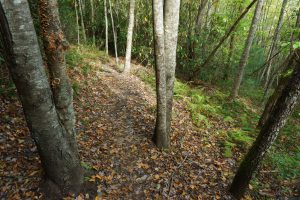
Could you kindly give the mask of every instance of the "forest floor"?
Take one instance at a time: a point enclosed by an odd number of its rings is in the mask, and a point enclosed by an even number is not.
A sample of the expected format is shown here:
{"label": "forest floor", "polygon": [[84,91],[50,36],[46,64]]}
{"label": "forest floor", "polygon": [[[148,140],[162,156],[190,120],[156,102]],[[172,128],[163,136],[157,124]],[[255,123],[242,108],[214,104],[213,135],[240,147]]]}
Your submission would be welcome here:
{"label": "forest floor", "polygon": [[[75,93],[74,103],[77,114],[77,138],[83,167],[92,172],[84,179],[96,187],[91,190],[85,190],[75,199],[230,199],[227,190],[237,167],[237,162],[235,157],[224,158],[223,148],[220,144],[220,132],[234,128],[232,124],[225,121],[210,119],[210,126],[201,128],[195,126],[185,102],[179,99],[175,99],[171,139],[172,148],[168,151],[161,151],[156,148],[151,139],[155,123],[155,93],[152,87],[135,75],[146,69],[141,66],[133,64],[133,75],[121,75],[115,67],[113,59],[91,55],[75,66],[71,66],[70,75]],[[23,115],[21,106],[17,98],[15,96],[8,98],[1,98],[0,105],[0,163],[0,199],[39,199],[43,197],[40,187],[43,175],[37,151],[30,137]],[[273,191],[256,191],[250,186],[251,192],[244,199],[256,199],[265,195],[273,199],[277,194]],[[73,199],[76,197],[69,196],[64,199]]]}

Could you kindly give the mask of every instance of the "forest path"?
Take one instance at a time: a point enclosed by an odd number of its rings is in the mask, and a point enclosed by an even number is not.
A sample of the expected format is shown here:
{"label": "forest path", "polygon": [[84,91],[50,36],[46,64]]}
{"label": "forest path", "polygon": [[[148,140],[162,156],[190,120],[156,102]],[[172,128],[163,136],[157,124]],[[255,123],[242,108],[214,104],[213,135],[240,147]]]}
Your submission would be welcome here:
{"label": "forest path", "polygon": [[[184,102],[180,100],[174,100],[171,141],[172,147],[168,152],[158,150],[151,140],[155,123],[155,91],[135,75],[124,76],[115,70],[113,66],[113,60],[102,61],[97,58],[92,59],[86,59],[75,66],[70,66],[69,74],[75,91],[74,103],[77,121],[76,125],[78,145],[83,167],[92,171],[85,179],[98,187],[97,191],[86,188],[79,199],[96,199],[92,196],[97,195],[101,199],[222,199],[228,198],[226,191],[235,165],[234,159],[224,159],[217,133],[224,128],[221,121],[210,121],[211,127],[200,129],[194,126]],[[0,197],[6,199],[41,199],[40,185],[43,181],[43,174],[38,154],[25,122],[20,103],[16,96],[9,99],[1,98],[0,105],[0,189]],[[145,67],[133,65],[133,75],[140,72],[148,73]],[[65,199],[74,199],[73,196]]]}
{"label": "forest path", "polygon": [[[127,76],[119,73],[111,66],[114,64],[103,64],[92,61],[90,65],[96,70],[93,76],[87,77],[88,81],[83,93],[77,100],[83,104],[77,107],[80,134],[78,140],[83,161],[97,170],[90,180],[98,185],[98,194],[102,197],[112,199],[165,199],[169,198],[174,199],[217,198],[225,197],[226,185],[229,168],[233,160],[226,162],[222,159],[220,148],[215,139],[210,136],[207,131],[200,134],[200,130],[195,128],[191,122],[188,111],[182,103],[175,101],[172,140],[172,148],[170,152],[159,151],[151,141],[155,123],[155,93],[151,87],[147,85],[136,76],[132,75]],[[133,65],[133,71],[143,70],[139,66]]]}

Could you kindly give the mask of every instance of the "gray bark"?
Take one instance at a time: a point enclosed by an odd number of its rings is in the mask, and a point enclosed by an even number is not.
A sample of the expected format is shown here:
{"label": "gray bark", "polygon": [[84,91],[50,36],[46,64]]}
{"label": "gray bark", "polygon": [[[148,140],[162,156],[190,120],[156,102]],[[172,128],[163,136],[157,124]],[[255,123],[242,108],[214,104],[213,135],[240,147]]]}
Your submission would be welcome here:
{"label": "gray bark", "polygon": [[269,59],[274,55],[274,52],[276,48],[276,46],[279,40],[280,35],[280,31],[283,23],[285,12],[285,10],[288,0],[283,0],[280,14],[279,18],[274,34],[273,38],[268,55],[266,60],[270,60],[267,65],[262,76],[265,76],[265,87],[266,89],[269,80],[272,66],[272,60]]}
{"label": "gray bark", "polygon": [[13,80],[15,84],[24,110],[25,118],[33,139],[37,147],[46,176],[49,180],[59,187],[63,192],[78,191],[83,181],[83,176],[78,153],[75,144],[74,137],[70,137],[59,118],[53,100],[51,90],[46,74],[35,31],[27,0],[10,1],[6,0],[1,0],[0,11],[0,33],[3,39],[4,44],[8,60],[10,62],[9,69]]}
{"label": "gray bark", "polygon": [[154,33],[155,47],[156,76],[157,100],[157,112],[156,127],[153,139],[158,147],[164,149],[170,148],[170,130],[172,110],[173,90],[175,77],[176,59],[177,40],[178,34],[180,0],[153,0]]}
{"label": "gray bark", "polygon": [[172,117],[173,93],[174,84],[175,78],[176,60],[177,44],[178,34],[179,18],[180,4],[180,0],[166,0],[164,7],[165,7],[164,14],[164,27],[165,35],[164,33],[165,41],[165,55],[166,77],[166,98],[167,108],[166,121],[167,119],[166,126],[167,124],[166,130],[167,134],[170,134],[170,130]]}
{"label": "gray bark", "polygon": [[273,108],[265,124],[263,124],[262,128],[259,135],[242,162],[233,180],[230,190],[231,194],[237,198],[237,199],[241,199],[245,192],[254,173],[257,169],[259,165],[267,151],[271,146],[276,139],[280,131],[284,126],[288,118],[293,111],[296,105],[300,95],[300,59],[296,55],[300,53],[300,49],[299,48],[292,58],[295,65],[296,66],[292,75],[288,82],[284,88]]}
{"label": "gray bark", "polygon": [[205,7],[206,7],[209,0],[201,0],[201,2],[198,9],[197,20],[196,19],[195,31],[196,35],[200,35],[203,28],[205,24]]}
{"label": "gray bark", "polygon": [[76,21],[77,35],[77,44],[80,45],[80,31],[79,22],[78,9],[77,0],[74,0],[75,8]]}
{"label": "gray bark", "polygon": [[131,60],[132,42],[133,35],[134,21],[134,16],[135,4],[135,0],[130,0],[129,15],[128,31],[127,36],[127,40],[126,53],[124,69],[124,73],[126,73],[130,72],[131,64]]}
{"label": "gray bark", "polygon": [[110,12],[111,22],[113,34],[114,42],[115,54],[116,64],[118,65],[119,62],[118,57],[117,41],[117,35],[115,30],[114,21],[112,9],[111,0],[108,0],[109,4]]}
{"label": "gray bark", "polygon": [[82,0],[78,0],[79,2],[78,1],[79,6],[79,10],[81,23],[82,32],[84,41],[86,44],[87,39],[86,34],[84,21],[83,16],[83,7]]}
{"label": "gray bark", "polygon": [[[105,49],[107,56],[108,54],[108,23],[107,8],[107,0],[104,0],[104,6],[105,22]],[[100,1],[102,0],[98,0]]]}
{"label": "gray bark", "polygon": [[252,21],[251,26],[249,30],[248,36],[246,41],[243,53],[241,57],[238,69],[238,73],[235,80],[231,94],[231,98],[234,99],[237,97],[238,93],[242,80],[244,73],[245,67],[247,63],[251,48],[253,42],[257,27],[260,17],[264,0],[258,0],[255,11]]}
{"label": "gray bark", "polygon": [[167,125],[166,124],[166,79],[165,56],[165,51],[164,53],[165,48],[164,37],[164,14],[163,10],[164,2],[163,0],[153,0],[153,10],[154,30],[155,52],[156,79],[157,106],[157,110],[156,123],[155,132],[153,138],[158,148],[169,148],[170,142],[169,136],[166,130]]}
{"label": "gray bark", "polygon": [[95,19],[94,4],[94,0],[90,0],[91,8],[91,16],[92,30],[93,44],[94,47],[96,45],[95,30]]}

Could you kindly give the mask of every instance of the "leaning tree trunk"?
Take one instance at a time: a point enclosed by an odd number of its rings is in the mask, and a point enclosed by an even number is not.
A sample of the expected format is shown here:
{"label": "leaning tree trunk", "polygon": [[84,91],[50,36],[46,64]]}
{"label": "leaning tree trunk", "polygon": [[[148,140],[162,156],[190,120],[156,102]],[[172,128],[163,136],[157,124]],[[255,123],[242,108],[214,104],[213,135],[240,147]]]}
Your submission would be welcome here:
{"label": "leaning tree trunk", "polygon": [[[286,76],[282,76],[280,80],[278,85],[273,94],[268,100],[266,104],[265,108],[262,115],[261,116],[257,126],[257,128],[261,128],[268,118],[270,114],[273,107],[281,94],[281,93],[283,89],[287,83],[289,79],[290,78]],[[278,73],[282,72],[280,71],[287,72],[292,66],[292,61],[290,58],[294,56],[295,52],[291,52],[290,54],[287,61],[288,62],[283,62],[282,67],[283,68],[282,70],[280,66],[278,69]],[[295,27],[297,29],[299,29],[300,27],[300,11],[299,9],[297,16]],[[293,33],[293,35],[291,39],[291,43],[293,43],[295,33]],[[298,42],[300,39],[300,35],[298,32]],[[271,81],[268,86],[270,88],[272,84]],[[267,89],[265,92],[265,96],[267,96]],[[274,77],[276,74],[276,73],[274,73]]]}
{"label": "leaning tree trunk", "polygon": [[130,72],[131,64],[131,60],[132,42],[133,35],[134,21],[134,16],[135,4],[135,0],[130,0],[129,17],[128,31],[127,36],[127,42],[126,53],[124,69],[124,73],[126,73]]}
{"label": "leaning tree trunk", "polygon": [[263,126],[261,130],[259,135],[242,162],[233,180],[230,190],[231,194],[238,199],[242,198],[248,186],[253,174],[257,169],[259,165],[265,154],[277,137],[278,133],[285,124],[289,116],[292,112],[299,98],[300,94],[300,58],[296,54],[300,54],[300,48],[295,55],[292,59],[295,64],[295,68],[288,82],[279,97],[266,122]]}
{"label": "leaning tree trunk", "polygon": [[251,48],[253,42],[257,27],[257,25],[259,21],[264,0],[258,0],[255,11],[252,21],[251,26],[249,30],[248,36],[246,41],[243,53],[241,57],[238,69],[238,73],[235,80],[231,94],[231,99],[233,99],[233,100],[237,97],[238,93],[242,80],[244,73],[245,68],[247,63]]}
{"label": "leaning tree trunk", "polygon": [[206,59],[202,65],[193,71],[189,78],[190,80],[196,77],[202,68],[206,67],[210,62],[218,50],[226,40],[236,28],[239,23],[245,16],[249,11],[251,8],[258,0],[253,0],[244,10],[225,34],[220,40],[218,44],[216,46],[211,52]]}
{"label": "leaning tree trunk", "polygon": [[109,4],[110,12],[111,22],[113,34],[114,41],[115,57],[117,66],[119,62],[118,56],[117,41],[117,34],[115,28],[113,15],[111,1],[112,0],[108,0]]}
{"label": "leaning tree trunk", "polygon": [[270,77],[271,70],[272,64],[272,60],[269,59],[272,58],[274,54],[274,52],[276,48],[276,46],[279,40],[280,35],[280,31],[283,23],[285,12],[285,10],[288,0],[283,0],[283,1],[279,18],[276,29],[275,30],[273,38],[268,55],[266,61],[270,60],[267,65],[263,73],[262,72],[262,77],[265,76],[265,81],[264,88],[266,88]]}
{"label": "leaning tree trunk", "polygon": [[154,33],[155,49],[156,74],[157,108],[157,112],[156,125],[155,132],[153,138],[157,146],[162,149],[166,149],[170,148],[170,131],[172,110],[173,94],[173,90],[175,77],[176,59],[177,40],[178,34],[179,16],[180,0],[171,0],[167,1],[159,0],[153,0]]}
{"label": "leaning tree trunk", "polygon": [[48,180],[58,186],[63,192],[78,191],[83,181],[83,176],[78,153],[75,144],[74,137],[70,137],[59,119],[55,105],[52,99],[51,89],[45,71],[42,58],[32,20],[27,0],[9,1],[1,0],[0,9],[0,33],[6,50],[7,58],[10,63],[9,68],[12,78],[16,86],[23,108],[26,120],[33,139],[37,147],[46,176]]}

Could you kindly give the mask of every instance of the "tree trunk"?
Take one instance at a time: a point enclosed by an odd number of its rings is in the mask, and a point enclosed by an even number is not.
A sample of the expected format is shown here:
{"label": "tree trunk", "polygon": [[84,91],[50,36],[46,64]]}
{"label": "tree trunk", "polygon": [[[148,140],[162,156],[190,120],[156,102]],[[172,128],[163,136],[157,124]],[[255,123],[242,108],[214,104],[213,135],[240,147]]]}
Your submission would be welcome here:
{"label": "tree trunk", "polygon": [[131,60],[132,42],[133,35],[134,21],[134,16],[135,4],[135,0],[130,0],[129,17],[128,31],[127,36],[127,40],[126,55],[124,69],[124,73],[126,73],[130,72],[131,64]]}
{"label": "tree trunk", "polygon": [[73,107],[73,92],[68,76],[66,67],[65,62],[64,52],[67,47],[67,42],[62,31],[61,26],[57,4],[57,0],[39,0],[39,10],[41,22],[41,26],[43,39],[44,49],[48,66],[54,101],[60,120],[63,124],[66,130],[70,136],[75,138],[75,115]]}
{"label": "tree trunk", "polygon": [[196,35],[200,35],[203,27],[204,27],[205,23],[204,24],[205,16],[205,7],[207,6],[208,0],[201,0],[201,2],[198,9],[197,20],[196,19],[195,31]]}
{"label": "tree trunk", "polygon": [[91,8],[91,16],[92,30],[93,44],[93,46],[96,46],[95,30],[95,19],[94,4],[94,0],[90,0]]}
{"label": "tree trunk", "polygon": [[158,148],[167,149],[170,147],[170,140],[169,135],[166,131],[167,124],[166,123],[167,106],[166,103],[167,102],[166,95],[166,76],[165,57],[165,53],[164,30],[164,14],[163,10],[164,6],[164,0],[153,0],[153,12],[154,28],[155,54],[156,78],[156,82],[157,104],[157,110],[156,123],[155,132],[153,136],[153,139]]}
{"label": "tree trunk", "polygon": [[41,55],[28,4],[27,0],[11,1],[1,0],[0,11],[0,31],[6,51],[7,56],[10,63],[9,68],[12,78],[16,86],[23,108],[26,120],[33,139],[37,147],[46,176],[48,180],[55,184],[64,193],[72,191],[75,192],[79,190],[83,180],[82,169],[80,165],[79,155],[75,143],[74,137],[68,134],[59,118],[53,101],[50,87],[43,64],[42,56]]}
{"label": "tree trunk", "polygon": [[87,42],[86,31],[85,32],[85,27],[83,15],[83,9],[82,0],[79,0],[79,9],[80,13],[79,11],[80,15],[81,25],[83,37],[85,43]]}
{"label": "tree trunk", "polygon": [[265,76],[265,82],[264,86],[266,89],[270,76],[272,64],[272,60],[269,59],[273,56],[276,46],[279,40],[280,35],[280,31],[283,23],[285,12],[285,10],[288,0],[283,0],[283,1],[279,18],[276,29],[275,30],[273,38],[268,55],[266,60],[270,60],[267,65],[266,68],[265,73],[262,74],[262,76]]}
{"label": "tree trunk", "polygon": [[76,21],[77,35],[77,44],[80,45],[80,33],[79,20],[78,12],[77,8],[78,10],[77,6],[78,8],[77,1],[78,0],[74,0],[75,7]]}
{"label": "tree trunk", "polygon": [[[108,56],[108,23],[107,8],[107,0],[104,0],[104,6],[105,22],[105,47],[106,53]],[[100,1],[102,0],[98,0]]]}
{"label": "tree trunk", "polygon": [[172,117],[173,95],[173,91],[175,79],[176,59],[177,44],[178,36],[179,17],[180,5],[180,0],[166,0],[165,3],[164,17],[165,45],[165,56],[166,78],[166,101],[167,105],[166,116],[166,131],[169,136],[170,133],[171,123]]}
{"label": "tree trunk", "polygon": [[209,64],[212,58],[213,58],[217,51],[231,34],[235,29],[239,23],[244,17],[248,12],[252,6],[256,3],[257,0],[253,0],[242,13],[230,28],[226,33],[221,39],[217,46],[215,47],[204,62],[198,69],[194,70],[192,74],[191,74],[189,79],[191,80],[192,79],[196,76],[197,76],[200,70],[205,67]]}
{"label": "tree trunk", "polygon": [[248,61],[248,59],[253,41],[256,32],[257,26],[257,25],[259,21],[264,0],[258,0],[255,11],[252,21],[251,26],[249,30],[248,36],[246,41],[243,53],[241,57],[238,69],[238,73],[235,80],[231,94],[231,99],[233,100],[237,97],[241,82],[242,82],[242,80],[245,68]]}
{"label": "tree trunk", "polygon": [[[268,100],[262,115],[258,123],[257,128],[261,128],[265,123],[268,118],[270,113],[278,99],[283,89],[287,83],[289,79],[289,77],[284,76],[283,78],[282,76],[277,87],[275,91],[271,97]],[[288,69],[293,68],[292,64],[292,59],[289,59],[294,56],[295,52],[291,52],[289,56],[287,61],[283,62],[282,66],[282,70],[280,66],[275,74],[274,72],[274,76],[282,71],[287,72]],[[300,11],[299,9],[297,16],[295,27],[296,29],[299,28],[300,28]],[[300,39],[300,34],[298,34],[298,42]],[[268,86],[269,87],[271,87],[272,83],[270,82]],[[266,97],[267,95],[266,93],[268,92],[266,89],[265,94]],[[294,40],[292,37],[291,40]]]}
{"label": "tree trunk", "polygon": [[156,125],[155,132],[153,137],[154,141],[159,148],[164,149],[170,149],[170,131],[172,110],[173,94],[173,90],[175,78],[176,58],[177,41],[178,35],[179,16],[180,0],[171,0],[167,1],[159,0],[153,0],[153,7],[154,29],[155,52],[156,74],[157,108],[157,112]]}
{"label": "tree trunk", "polygon": [[[259,165],[265,154],[277,137],[278,133],[285,124],[289,116],[292,112],[299,98],[300,94],[300,61],[299,57],[295,56],[292,59],[296,66],[294,71],[290,79],[280,95],[266,122],[263,126],[261,130],[259,135],[242,162],[233,180],[230,190],[231,194],[238,199],[242,198],[248,186],[253,174],[257,169]],[[300,53],[300,48],[295,55]]]}
{"label": "tree trunk", "polygon": [[117,42],[117,37],[114,24],[113,14],[112,9],[111,0],[108,0],[109,3],[110,13],[112,27],[114,42],[115,54],[116,64],[118,65],[119,62],[118,57]]}
{"label": "tree trunk", "polygon": [[226,65],[225,66],[223,77],[223,80],[227,80],[229,75],[229,70],[232,62],[232,58],[234,54],[234,49],[235,37],[235,33],[233,33],[230,38],[229,49],[229,51]]}

